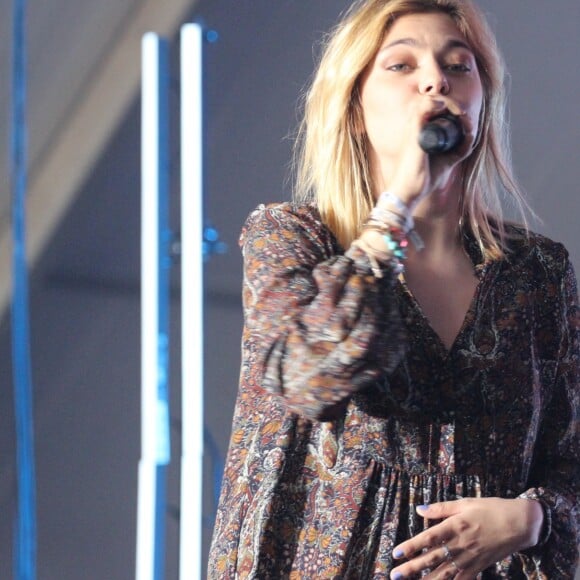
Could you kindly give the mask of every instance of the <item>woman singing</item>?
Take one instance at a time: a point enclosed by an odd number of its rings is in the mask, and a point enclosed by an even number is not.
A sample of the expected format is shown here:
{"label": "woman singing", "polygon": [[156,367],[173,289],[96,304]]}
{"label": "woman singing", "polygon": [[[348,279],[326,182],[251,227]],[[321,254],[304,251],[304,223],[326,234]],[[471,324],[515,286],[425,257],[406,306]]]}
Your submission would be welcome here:
{"label": "woman singing", "polygon": [[240,239],[244,258],[244,323],[241,380],[209,563],[210,579],[279,579],[526,578],[573,579],[577,561],[579,472],[578,403],[578,317],[576,279],[565,247],[546,238],[503,219],[499,198],[506,197],[526,209],[510,165],[505,130],[504,68],[494,38],[480,11],[468,0],[366,0],[355,2],[329,37],[307,97],[297,150],[298,175],[295,202],[258,207],[248,218]]}

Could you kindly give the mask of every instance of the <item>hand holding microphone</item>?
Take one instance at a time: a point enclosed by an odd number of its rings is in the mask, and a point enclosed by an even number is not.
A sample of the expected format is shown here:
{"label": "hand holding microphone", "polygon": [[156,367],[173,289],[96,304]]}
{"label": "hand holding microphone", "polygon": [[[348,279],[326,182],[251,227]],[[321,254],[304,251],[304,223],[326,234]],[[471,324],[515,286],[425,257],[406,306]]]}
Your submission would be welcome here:
{"label": "hand holding microphone", "polygon": [[[389,181],[385,184],[385,188],[394,192],[410,208],[415,208],[420,201],[434,191],[447,188],[454,173],[454,169],[469,152],[460,151],[460,147],[470,138],[470,120],[457,104],[438,102],[425,103],[425,110],[429,104],[431,110],[418,111],[418,134],[409,132],[407,136],[408,140],[401,149],[402,154],[396,165],[396,170]],[[434,105],[438,105],[438,111],[433,111]]]}
{"label": "hand holding microphone", "polygon": [[426,153],[430,155],[446,153],[453,150],[461,144],[464,138],[463,128],[461,124],[455,116],[451,114],[445,114],[433,119],[426,124],[421,131],[419,137],[419,145]]}

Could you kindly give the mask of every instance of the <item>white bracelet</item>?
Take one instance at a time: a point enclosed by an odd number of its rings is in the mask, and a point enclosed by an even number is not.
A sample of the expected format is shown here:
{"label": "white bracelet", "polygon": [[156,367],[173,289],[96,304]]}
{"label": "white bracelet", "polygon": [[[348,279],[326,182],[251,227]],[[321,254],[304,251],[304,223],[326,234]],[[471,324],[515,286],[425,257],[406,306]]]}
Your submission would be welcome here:
{"label": "white bracelet", "polygon": [[399,212],[406,218],[411,215],[411,210],[398,196],[393,193],[389,191],[384,191],[379,195],[378,203],[384,202],[389,203],[395,206],[398,212]]}
{"label": "white bracelet", "polygon": [[[420,236],[414,229],[414,220],[412,214],[412,210],[395,194],[387,190],[380,194],[377,204],[374,209],[379,211],[374,215],[378,216],[382,215],[378,212],[387,211],[392,215],[396,213],[395,212],[377,207],[379,203],[383,202],[392,204],[403,220],[396,220],[398,224],[409,236],[409,238],[417,250],[420,251],[424,248],[424,244]],[[371,217],[374,217],[372,213],[371,211]]]}
{"label": "white bracelet", "polygon": [[371,211],[369,218],[387,223],[391,223],[393,222],[406,233],[414,229],[414,221],[412,216],[409,212],[403,215],[392,210],[376,205]]}

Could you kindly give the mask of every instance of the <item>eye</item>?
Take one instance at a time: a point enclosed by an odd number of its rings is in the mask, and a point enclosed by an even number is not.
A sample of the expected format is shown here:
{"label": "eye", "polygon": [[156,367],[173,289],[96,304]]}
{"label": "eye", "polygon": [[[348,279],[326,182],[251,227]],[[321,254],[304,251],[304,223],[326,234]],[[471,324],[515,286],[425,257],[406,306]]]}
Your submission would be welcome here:
{"label": "eye", "polygon": [[388,65],[387,70],[394,72],[406,72],[411,70],[411,66],[409,64],[403,63],[396,63],[398,64]]}
{"label": "eye", "polygon": [[471,72],[472,69],[470,65],[465,63],[452,63],[446,65],[445,68],[449,71],[453,73],[466,73]]}

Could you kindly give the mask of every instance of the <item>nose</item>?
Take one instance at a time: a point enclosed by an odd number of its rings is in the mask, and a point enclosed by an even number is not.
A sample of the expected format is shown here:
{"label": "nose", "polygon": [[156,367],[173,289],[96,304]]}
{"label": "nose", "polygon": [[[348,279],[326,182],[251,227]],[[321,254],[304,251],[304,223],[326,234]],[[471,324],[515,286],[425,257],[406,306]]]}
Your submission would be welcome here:
{"label": "nose", "polygon": [[450,90],[448,79],[439,65],[434,64],[425,71],[421,79],[419,88],[421,93],[427,95],[447,95]]}

